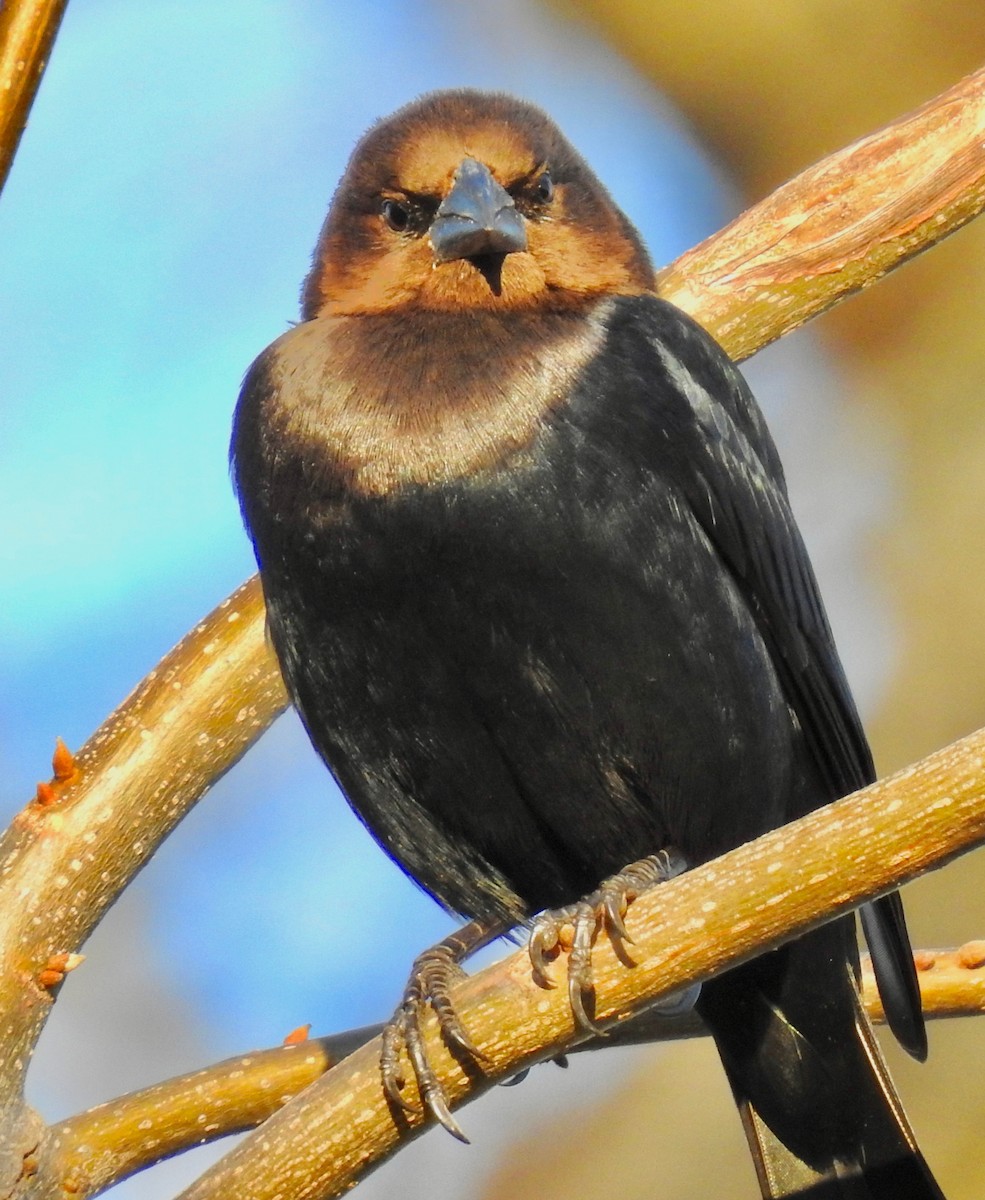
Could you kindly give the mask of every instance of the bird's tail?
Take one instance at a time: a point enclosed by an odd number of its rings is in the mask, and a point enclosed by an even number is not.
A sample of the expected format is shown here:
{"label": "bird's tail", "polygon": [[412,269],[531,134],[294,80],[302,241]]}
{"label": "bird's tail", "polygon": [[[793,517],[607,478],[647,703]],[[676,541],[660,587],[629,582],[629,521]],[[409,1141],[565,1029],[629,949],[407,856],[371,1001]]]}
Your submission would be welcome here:
{"label": "bird's tail", "polygon": [[741,1113],[764,1200],[945,1200],[920,1152],[859,999],[854,966],[854,923],[849,917],[818,929],[773,953],[745,965],[706,984],[697,1008],[713,1033]]}

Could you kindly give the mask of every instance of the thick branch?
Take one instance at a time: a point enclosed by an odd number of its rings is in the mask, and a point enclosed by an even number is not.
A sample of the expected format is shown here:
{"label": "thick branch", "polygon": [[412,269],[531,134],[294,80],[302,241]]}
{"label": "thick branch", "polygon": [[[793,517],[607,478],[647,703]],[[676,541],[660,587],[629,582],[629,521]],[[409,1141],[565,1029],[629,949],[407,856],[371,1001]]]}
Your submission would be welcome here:
{"label": "thick branch", "polygon": [[[47,1175],[51,1180],[70,1181],[75,1200],[86,1200],[110,1186],[180,1151],[256,1127],[351,1053],[380,1035],[381,1025],[314,1039],[297,1046],[279,1046],[222,1062],[106,1103],[58,1124],[48,1148]],[[985,942],[975,942],[954,951],[921,951],[916,955],[924,1014],[929,1018],[981,1015],[985,1010]],[[572,1048],[577,1052],[699,1036],[707,1032],[695,1013],[670,1018],[647,1014],[623,1024],[603,1038],[593,1038]],[[862,979],[863,1001],[872,1020],[882,1024],[885,1018],[868,958],[864,958]],[[502,963],[487,968],[493,986],[501,986],[507,969]]]}
{"label": "thick branch", "polygon": [[985,208],[985,70],[980,70],[913,113],[813,165],[660,273],[657,284],[662,295],[700,320],[739,361],[873,282],[968,222]]}
{"label": "thick branch", "polygon": [[8,175],[68,0],[6,0],[0,7],[0,192]]}
{"label": "thick branch", "polygon": [[78,948],[125,886],[171,830],[216,779],[238,759],[286,702],[282,684],[263,639],[264,609],[259,587],[253,580],[232,595],[178,645],[97,732],[74,760],[66,751],[56,756],[56,778],[17,816],[0,841],[0,1009],[5,1015],[5,1035],[0,1041],[0,1105],[22,1095],[22,1078],[59,980],[58,958]]}
{"label": "thick branch", "polygon": [[[603,1026],[638,1014],[656,999],[722,971],[893,888],[985,841],[985,733],[984,729],[908,769],[650,891],[633,905],[628,916],[635,967],[623,967],[610,945],[600,944],[595,955],[596,1018]],[[423,1128],[422,1118],[389,1111],[379,1082],[379,1041],[373,1041],[315,1083],[183,1193],[180,1200],[213,1200],[234,1195],[240,1200],[324,1199],[347,1191],[359,1177]],[[528,957],[523,950],[454,989],[453,1002],[485,1058],[482,1074],[469,1075],[443,1045],[432,1018],[427,1024],[427,1049],[453,1104],[457,1105],[519,1069],[563,1051],[576,1036],[564,985],[544,992],[532,980]],[[555,981],[563,985],[563,961],[555,964]]]}

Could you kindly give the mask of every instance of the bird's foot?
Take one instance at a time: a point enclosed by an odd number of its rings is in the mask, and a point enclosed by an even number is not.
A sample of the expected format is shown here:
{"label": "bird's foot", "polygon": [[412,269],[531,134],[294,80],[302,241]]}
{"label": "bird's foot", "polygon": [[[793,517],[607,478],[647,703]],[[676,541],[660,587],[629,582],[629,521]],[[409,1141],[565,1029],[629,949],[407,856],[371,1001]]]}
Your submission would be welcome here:
{"label": "bird's foot", "polygon": [[[433,1011],[446,1044],[474,1064],[486,1058],[469,1036],[458,1015],[450,996],[451,989],[465,975],[460,963],[504,932],[503,926],[474,921],[416,957],[400,1003],[383,1031],[380,1064],[384,1090],[392,1105],[409,1112],[427,1111],[452,1135],[465,1143],[469,1141],[451,1113],[446,1093],[427,1054],[422,1031],[422,1020],[428,1004]],[[401,1050],[405,1050],[420,1094],[421,1107],[409,1101],[401,1094],[406,1083]]]}
{"label": "bird's foot", "polygon": [[[633,942],[623,921],[628,907],[642,892],[681,873],[689,865],[676,850],[664,850],[630,865],[604,881],[597,890],[576,903],[542,913],[532,922],[529,951],[534,977],[544,987],[555,986],[547,971],[547,964],[560,946],[569,940],[563,935],[566,927],[572,928],[568,966],[568,996],[576,1026],[587,1033],[598,1034],[603,1032],[593,1021],[594,990],[592,960],[593,947],[601,929],[605,928],[622,960],[629,962],[624,945]],[[682,1001],[675,995],[670,1002],[678,1007]]]}

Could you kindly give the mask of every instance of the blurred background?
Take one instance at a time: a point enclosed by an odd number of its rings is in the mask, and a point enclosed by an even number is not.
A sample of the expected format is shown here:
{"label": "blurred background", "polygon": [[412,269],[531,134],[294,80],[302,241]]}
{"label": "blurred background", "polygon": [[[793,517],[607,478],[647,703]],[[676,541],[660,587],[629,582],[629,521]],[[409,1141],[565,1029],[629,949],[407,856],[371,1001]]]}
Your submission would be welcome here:
{"label": "blurred background", "polygon": [[[143,0],[72,0],[0,207],[0,814],[8,820],[46,777],[56,734],[76,748],[176,640],[254,568],[227,479],[226,442],[238,385],[252,358],[297,316],[297,292],[327,204],[354,141],[373,120],[430,88],[469,85],[512,91],[548,108],[643,232],[658,264],[668,261],[805,165],[930,98],[985,58],[985,21],[965,0],[784,1],[703,0],[684,6],[617,0],[558,3],[409,0]],[[792,492],[882,771],[899,767],[985,722],[985,224],[979,223],[747,365],[786,461]],[[88,943],[86,964],[67,981],[32,1067],[31,1098],[48,1120],[245,1049],[273,1044],[304,1021],[323,1033],[386,1018],[415,953],[450,929],[449,921],[388,862],[349,813],[291,716],[286,716],[186,820]],[[753,1198],[758,1190],[727,1089],[710,1044],[584,1055],[565,1072],[542,1066],[521,1087],[496,1091],[461,1114],[472,1147],[432,1131],[363,1184],[361,1195],[416,1197]],[[926,1154],[952,1200],[981,1196],[985,1025],[967,1020],[934,1025],[928,1066],[891,1061]],[[980,854],[907,889],[915,942],[934,947],[985,935]],[[169,1198],[217,1152],[209,1147],[114,1189],[115,1200]]]}

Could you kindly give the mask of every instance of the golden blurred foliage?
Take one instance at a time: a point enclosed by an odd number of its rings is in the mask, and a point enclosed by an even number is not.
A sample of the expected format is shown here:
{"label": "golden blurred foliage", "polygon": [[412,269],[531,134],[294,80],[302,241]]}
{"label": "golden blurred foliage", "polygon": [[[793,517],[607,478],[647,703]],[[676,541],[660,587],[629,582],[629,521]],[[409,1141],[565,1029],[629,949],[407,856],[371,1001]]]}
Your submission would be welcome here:
{"label": "golden blurred foliage", "polygon": [[[815,326],[840,361],[854,406],[884,433],[895,458],[896,509],[871,551],[893,603],[898,669],[870,732],[881,771],[889,772],[985,723],[985,222],[980,220],[864,294],[836,308]],[[590,25],[668,96],[730,168],[751,203],[811,162],[918,106],[985,61],[985,8],[965,0],[710,0],[684,5],[641,0],[554,0],[554,11]],[[653,1051],[616,1097],[597,1107],[587,1095],[584,1113],[532,1129],[483,1194],[488,1198],[570,1199],[751,1200],[758,1192],[736,1115],[710,1044],[687,1044]],[[985,1023],[971,1020],[933,1025],[930,1064],[918,1066],[887,1045],[892,1069],[927,1157],[950,1200],[976,1200],[985,1193],[985,1161],[980,1151],[985,1114],[985,1072],[969,1068],[985,1055]],[[985,935],[984,862],[973,855],[906,890],[911,928],[917,945],[946,945]]]}

